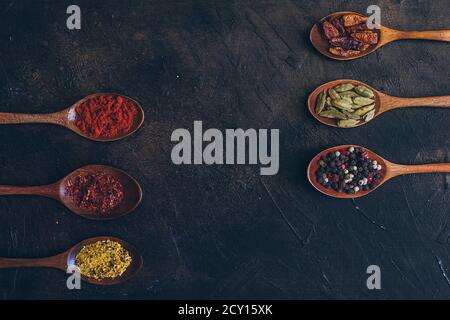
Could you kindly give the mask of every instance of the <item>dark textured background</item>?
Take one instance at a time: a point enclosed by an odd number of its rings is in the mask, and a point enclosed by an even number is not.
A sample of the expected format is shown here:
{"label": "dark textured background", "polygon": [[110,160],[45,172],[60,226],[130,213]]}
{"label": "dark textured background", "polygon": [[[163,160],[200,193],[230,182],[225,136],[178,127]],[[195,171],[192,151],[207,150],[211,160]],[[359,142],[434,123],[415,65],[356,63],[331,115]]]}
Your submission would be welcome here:
{"label": "dark textured background", "polygon": [[[448,94],[450,44],[421,41],[396,42],[365,58],[350,62],[334,62],[319,55],[308,42],[309,29],[316,20],[336,10],[364,11],[371,1],[303,1],[299,0],[243,1],[35,1],[0,1],[0,112],[53,112],[67,106],[86,95],[101,91],[117,91],[137,98],[145,107],[147,122],[138,133],[123,141],[107,144],[88,141],[62,128],[44,125],[0,126],[0,184],[30,185],[50,183],[81,166],[95,162],[123,168],[138,179],[145,190],[144,202],[135,213],[116,221],[95,222],[82,219],[52,200],[35,197],[0,197],[0,257],[38,257],[56,254],[84,238],[106,234],[120,237],[141,248],[146,264],[140,275],[123,285],[104,288],[85,284],[82,291],[70,291],[65,288],[66,275],[59,271],[42,269],[0,270],[0,298],[300,298],[450,298],[450,263],[449,176],[434,174],[398,178],[357,202],[328,198],[315,191],[304,176],[308,161],[320,150],[337,144],[352,143],[366,146],[388,159],[406,164],[450,161],[450,110],[395,110],[360,128],[346,131],[322,126],[307,113],[306,97],[317,85],[339,78],[356,78],[388,93],[407,97]],[[207,128],[280,128],[281,169],[277,176],[260,177],[258,166],[174,166],[170,160],[170,133],[177,128],[192,128],[194,120],[202,120]],[[449,1],[377,0],[383,11],[383,25],[411,30],[450,28]],[[66,30],[66,7],[73,2],[82,7],[82,31]],[[382,269],[382,291],[366,290],[366,268],[375,263]]]}

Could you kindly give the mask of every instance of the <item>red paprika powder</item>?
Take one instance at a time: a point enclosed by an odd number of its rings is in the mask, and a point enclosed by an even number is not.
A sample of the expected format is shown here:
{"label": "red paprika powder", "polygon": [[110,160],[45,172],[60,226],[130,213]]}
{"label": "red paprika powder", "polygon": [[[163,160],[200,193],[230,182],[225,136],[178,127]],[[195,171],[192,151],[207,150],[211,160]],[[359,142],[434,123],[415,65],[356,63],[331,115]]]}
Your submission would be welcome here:
{"label": "red paprika powder", "polygon": [[103,137],[104,138],[113,138],[120,135],[125,134],[131,131],[138,110],[136,104],[132,101],[126,98],[120,96],[106,95],[91,98],[80,104],[75,109],[76,115],[75,124],[82,132],[90,137],[95,138]]}

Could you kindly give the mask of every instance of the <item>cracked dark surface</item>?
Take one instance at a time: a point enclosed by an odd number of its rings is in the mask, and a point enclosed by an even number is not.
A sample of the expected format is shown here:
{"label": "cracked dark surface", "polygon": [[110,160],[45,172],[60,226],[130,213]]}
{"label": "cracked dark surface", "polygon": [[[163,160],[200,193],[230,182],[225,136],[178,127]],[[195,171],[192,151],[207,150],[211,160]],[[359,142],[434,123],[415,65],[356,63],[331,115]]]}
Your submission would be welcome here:
{"label": "cracked dark surface", "polygon": [[[99,222],[83,220],[51,200],[34,197],[0,197],[0,257],[38,257],[56,254],[84,238],[106,234],[121,237],[141,249],[146,263],[141,273],[126,284],[105,288],[85,284],[82,291],[70,291],[65,288],[66,275],[60,271],[42,269],[0,270],[0,298],[152,298],[354,298],[448,298],[450,263],[449,176],[435,174],[397,178],[357,202],[327,198],[313,189],[305,177],[307,162],[320,150],[334,145],[352,143],[365,146],[390,160],[405,164],[449,161],[450,144],[450,111],[423,109],[391,111],[362,128],[344,131],[322,126],[307,113],[306,98],[317,85],[339,78],[355,78],[390,94],[408,97],[449,94],[449,44],[412,40],[394,43],[365,58],[350,62],[334,62],[319,55],[309,43],[308,36],[312,23],[331,12],[341,10],[366,11],[361,1],[186,1],[95,1],[79,0],[83,19],[81,32],[65,29],[67,1],[1,1],[0,6],[0,112],[53,112],[95,91],[117,91],[136,98],[145,106],[146,121],[142,130],[128,139],[107,145],[84,140],[64,128],[42,125],[0,126],[0,183],[22,185],[45,184],[58,179],[74,169],[92,162],[120,167],[138,179],[145,190],[144,202],[133,214],[116,221]],[[260,177],[258,166],[174,166],[170,160],[170,133],[177,128],[192,128],[194,120],[202,120],[205,128],[280,128],[280,173],[275,177]],[[401,29],[449,29],[448,1],[406,1],[386,0],[377,2],[384,12],[382,24]],[[366,290],[366,268],[373,263],[381,267],[382,291]]]}

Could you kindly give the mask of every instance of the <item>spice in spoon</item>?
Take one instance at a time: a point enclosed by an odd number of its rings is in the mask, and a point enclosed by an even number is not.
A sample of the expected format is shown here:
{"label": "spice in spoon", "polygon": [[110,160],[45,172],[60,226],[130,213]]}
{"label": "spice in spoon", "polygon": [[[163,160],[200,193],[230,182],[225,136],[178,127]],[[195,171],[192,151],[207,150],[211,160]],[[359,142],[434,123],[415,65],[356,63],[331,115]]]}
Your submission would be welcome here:
{"label": "spice in spoon", "polygon": [[136,103],[131,100],[121,96],[107,95],[91,98],[78,105],[75,109],[76,114],[75,125],[86,135],[93,138],[114,138],[121,135],[129,133],[132,129],[133,124],[138,111]]}
{"label": "spice in spoon", "polygon": [[367,150],[359,147],[348,147],[350,148],[331,152],[326,155],[321,157],[318,161],[318,167],[316,171],[316,181],[326,188],[331,188],[338,192],[344,192],[348,194],[353,194],[362,191],[366,191],[375,188],[382,179],[382,165],[375,160],[369,158]]}
{"label": "spice in spoon", "polygon": [[124,188],[120,181],[113,176],[102,172],[80,175],[68,180],[65,189],[66,196],[69,196],[78,208],[97,214],[106,214],[111,212],[119,206],[123,202],[124,196]]}
{"label": "spice in spoon", "polygon": [[118,242],[109,240],[103,240],[84,246],[76,256],[75,261],[76,266],[79,268],[81,274],[89,278],[98,280],[107,279],[113,279],[121,276],[125,272],[132,262],[132,258],[127,250]]}
{"label": "spice in spoon", "polygon": [[378,32],[370,30],[367,25],[367,17],[354,14],[345,14],[347,15],[334,16],[324,21],[322,25],[323,35],[330,45],[329,52],[336,56],[347,57],[357,56],[378,43]]}
{"label": "spice in spoon", "polygon": [[375,109],[376,104],[375,99],[375,95],[373,91],[367,87],[362,85],[355,86],[351,83],[342,83],[332,88],[323,91],[318,94],[316,101],[315,112],[321,117],[331,119],[335,119],[337,126],[344,128],[349,128],[357,126],[370,121],[374,118],[376,110]]}

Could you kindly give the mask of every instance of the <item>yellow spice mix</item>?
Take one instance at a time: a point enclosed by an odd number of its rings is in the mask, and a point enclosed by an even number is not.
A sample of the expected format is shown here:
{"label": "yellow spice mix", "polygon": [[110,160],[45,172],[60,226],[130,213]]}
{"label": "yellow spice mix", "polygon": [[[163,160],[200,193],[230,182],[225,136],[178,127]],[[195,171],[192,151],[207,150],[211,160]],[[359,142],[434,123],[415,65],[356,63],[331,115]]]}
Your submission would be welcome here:
{"label": "yellow spice mix", "polygon": [[87,277],[99,280],[107,278],[112,279],[116,278],[122,275],[130,265],[132,261],[132,258],[127,250],[118,242],[109,240],[101,240],[83,247],[77,255],[75,263],[80,270],[81,274]]}

